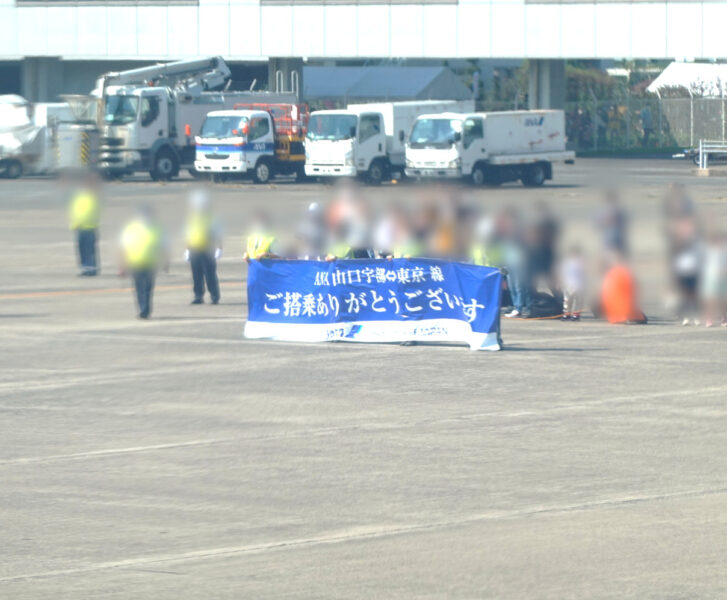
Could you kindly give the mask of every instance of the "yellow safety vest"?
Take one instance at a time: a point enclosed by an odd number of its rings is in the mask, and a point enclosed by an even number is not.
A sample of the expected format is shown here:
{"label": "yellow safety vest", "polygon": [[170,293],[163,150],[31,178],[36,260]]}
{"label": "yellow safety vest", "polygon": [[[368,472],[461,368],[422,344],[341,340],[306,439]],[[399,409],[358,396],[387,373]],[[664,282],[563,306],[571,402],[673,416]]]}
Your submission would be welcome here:
{"label": "yellow safety vest", "polygon": [[352,252],[353,250],[350,245],[344,243],[333,245],[329,250],[328,254],[337,258],[344,259],[351,258]]}
{"label": "yellow safety vest", "polygon": [[212,224],[212,220],[210,216],[205,214],[195,213],[190,216],[187,223],[186,240],[188,248],[192,250],[205,250],[209,248],[211,242]]}
{"label": "yellow safety vest", "polygon": [[396,247],[393,249],[392,254],[393,258],[421,257],[422,253],[422,246],[416,243],[411,242]]}
{"label": "yellow safety vest", "polygon": [[156,267],[160,259],[161,243],[161,234],[158,228],[139,220],[136,220],[127,225],[122,234],[122,244],[127,264],[131,268],[147,269]]}
{"label": "yellow safety vest", "polygon": [[70,220],[70,228],[73,230],[92,230],[98,228],[99,222],[99,205],[97,195],[93,192],[88,190],[84,190],[76,193],[73,197],[70,206],[69,214]]}
{"label": "yellow safety vest", "polygon": [[481,266],[496,267],[502,266],[502,253],[496,246],[489,249],[489,251],[485,246],[477,245],[472,248],[472,260],[473,264]]}
{"label": "yellow safety vest", "polygon": [[274,236],[262,234],[254,234],[249,236],[248,235],[246,249],[248,257],[252,259],[257,259],[269,253],[272,245],[275,240]]}

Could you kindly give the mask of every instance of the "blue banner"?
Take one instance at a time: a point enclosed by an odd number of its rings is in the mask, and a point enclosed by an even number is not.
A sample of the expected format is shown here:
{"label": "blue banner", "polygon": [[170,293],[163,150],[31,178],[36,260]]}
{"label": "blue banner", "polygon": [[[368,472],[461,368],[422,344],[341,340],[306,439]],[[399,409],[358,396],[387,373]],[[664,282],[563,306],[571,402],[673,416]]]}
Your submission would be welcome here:
{"label": "blue banner", "polygon": [[245,327],[245,337],[297,341],[327,341],[340,340],[366,342],[443,341],[468,343],[472,349],[500,350],[499,323],[502,277],[498,269],[432,259],[340,260],[329,262],[302,260],[263,260],[250,262],[248,274],[248,320]]}

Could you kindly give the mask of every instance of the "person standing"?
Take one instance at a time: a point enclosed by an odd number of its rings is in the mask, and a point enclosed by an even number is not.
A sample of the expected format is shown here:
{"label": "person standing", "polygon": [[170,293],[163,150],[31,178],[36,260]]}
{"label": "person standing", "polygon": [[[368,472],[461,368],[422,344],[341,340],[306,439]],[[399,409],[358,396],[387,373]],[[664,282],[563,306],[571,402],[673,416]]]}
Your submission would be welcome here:
{"label": "person standing", "polygon": [[616,255],[620,255],[624,257],[628,257],[628,242],[627,237],[628,221],[628,217],[620,202],[618,193],[614,190],[608,190],[606,194],[605,200],[596,215],[596,225],[600,232],[603,242],[603,251],[605,257]]}
{"label": "person standing", "polygon": [[123,230],[121,239],[125,271],[131,274],[135,288],[135,295],[139,318],[148,319],[151,313],[153,289],[157,270],[162,260],[163,248],[163,240],[161,230],[149,208],[143,207],[133,220],[129,222]]}
{"label": "person standing", "polygon": [[538,201],[535,207],[535,218],[529,237],[529,244],[530,262],[532,269],[533,287],[537,289],[538,280],[543,279],[554,298],[558,298],[560,294],[558,282],[554,272],[554,267],[559,231],[558,221],[544,202]]}
{"label": "person standing", "polygon": [[251,226],[246,239],[244,258],[247,262],[264,258],[278,258],[283,255],[275,236],[272,232],[271,222],[267,214],[261,211],[254,215]]}
{"label": "person standing", "polygon": [[560,320],[568,320],[579,321],[584,304],[584,295],[586,284],[585,278],[586,268],[581,248],[578,246],[573,246],[568,252],[561,264],[560,273],[560,282],[563,295],[563,313]]}
{"label": "person standing", "polygon": [[216,262],[221,256],[222,251],[220,230],[218,222],[214,219],[208,198],[204,192],[200,190],[192,196],[189,216],[187,220],[185,258],[190,264],[193,281],[193,289],[194,297],[191,304],[202,304],[205,292],[205,285],[210,294],[212,304],[219,304],[220,293]]}
{"label": "person standing", "polygon": [[498,229],[501,233],[501,248],[503,265],[507,270],[506,280],[513,309],[504,315],[507,318],[521,317],[526,318],[530,317],[531,299],[531,286],[532,280],[530,274],[529,256],[523,240],[523,229],[520,217],[514,209],[508,209],[498,216]]}
{"label": "person standing", "polygon": [[70,230],[75,231],[80,268],[79,276],[96,276],[98,272],[97,248],[100,213],[98,187],[93,179],[89,178],[72,193],[69,211]]}

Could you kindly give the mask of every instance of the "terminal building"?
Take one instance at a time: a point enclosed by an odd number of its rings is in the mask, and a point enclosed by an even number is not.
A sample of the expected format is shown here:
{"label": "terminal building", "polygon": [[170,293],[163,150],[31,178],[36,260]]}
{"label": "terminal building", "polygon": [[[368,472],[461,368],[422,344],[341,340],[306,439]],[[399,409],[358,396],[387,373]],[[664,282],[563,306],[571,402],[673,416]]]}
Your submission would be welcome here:
{"label": "terminal building", "polygon": [[32,101],[53,101],[59,93],[88,93],[100,73],[160,61],[220,55],[233,67],[233,79],[257,80],[258,88],[272,86],[276,72],[282,72],[285,82],[292,71],[302,72],[303,64],[333,66],[345,60],[414,59],[418,61],[449,59],[526,59],[530,61],[529,101],[533,107],[560,107],[564,101],[565,59],[643,58],[714,59],[724,55],[723,25],[727,20],[727,1],[687,1],[533,0],[0,0],[0,93],[19,93]]}

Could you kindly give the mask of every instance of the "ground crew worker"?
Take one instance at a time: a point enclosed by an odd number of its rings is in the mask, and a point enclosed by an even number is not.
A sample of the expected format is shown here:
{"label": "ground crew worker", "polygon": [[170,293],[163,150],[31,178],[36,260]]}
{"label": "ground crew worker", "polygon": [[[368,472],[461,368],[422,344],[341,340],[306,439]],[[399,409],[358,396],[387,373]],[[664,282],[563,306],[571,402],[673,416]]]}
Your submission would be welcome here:
{"label": "ground crew worker", "polygon": [[475,234],[475,240],[470,249],[471,259],[472,263],[479,266],[483,266],[499,268],[503,265],[503,254],[496,234],[494,221],[488,218],[484,218],[478,223]]}
{"label": "ground crew worker", "polygon": [[147,208],[142,208],[134,219],[126,225],[123,231],[121,240],[125,270],[130,273],[134,282],[136,300],[139,312],[138,316],[142,319],[148,319],[151,312],[153,289],[157,270],[162,260],[163,248],[162,232],[155,220],[152,211]]}
{"label": "ground crew worker", "polygon": [[334,228],[325,259],[328,261],[339,259],[372,259],[376,257],[373,248],[366,246],[360,235],[353,234],[350,222],[345,221],[337,224]]}
{"label": "ground crew worker", "polygon": [[98,275],[97,258],[97,249],[99,218],[99,201],[98,190],[94,181],[90,179],[72,193],[69,212],[70,229],[76,232],[76,236],[79,260],[81,269],[79,273],[80,276],[94,276]]}
{"label": "ground crew worker", "polygon": [[243,256],[248,262],[253,259],[258,260],[262,258],[278,258],[280,255],[276,238],[271,232],[269,217],[263,213],[259,213],[255,215],[251,229],[246,241],[246,251]]}
{"label": "ground crew worker", "polygon": [[193,289],[194,297],[191,304],[202,304],[205,291],[205,282],[210,295],[212,304],[218,304],[220,297],[219,283],[216,268],[216,262],[221,256],[221,237],[218,224],[213,217],[208,198],[204,191],[199,190],[192,196],[189,216],[187,220],[185,258],[190,264],[193,281]]}

